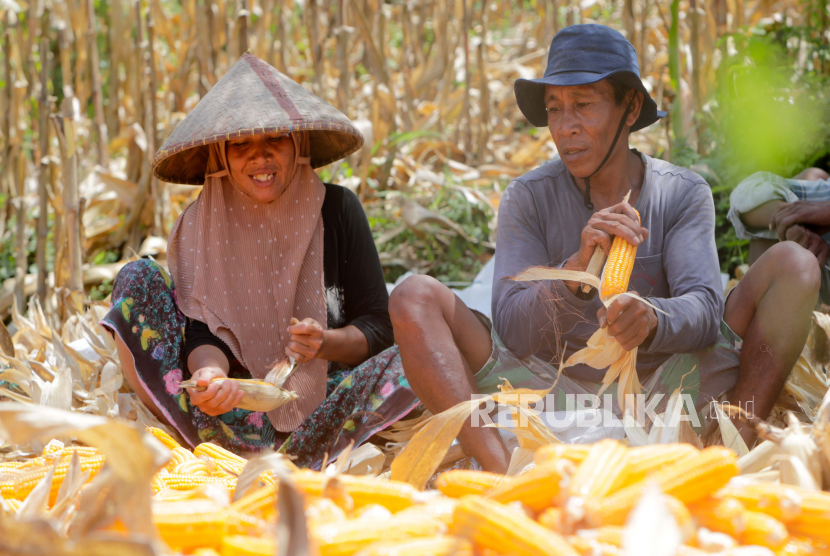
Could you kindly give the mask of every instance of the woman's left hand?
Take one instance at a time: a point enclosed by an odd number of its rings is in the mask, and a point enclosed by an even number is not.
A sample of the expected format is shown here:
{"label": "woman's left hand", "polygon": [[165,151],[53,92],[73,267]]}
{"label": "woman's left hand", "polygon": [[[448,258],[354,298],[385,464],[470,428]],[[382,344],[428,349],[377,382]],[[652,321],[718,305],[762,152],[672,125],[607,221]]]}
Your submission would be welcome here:
{"label": "woman's left hand", "polygon": [[315,319],[307,318],[287,328],[290,335],[290,342],[285,351],[286,355],[294,358],[299,365],[312,359],[319,358],[324,349],[325,339],[325,330]]}

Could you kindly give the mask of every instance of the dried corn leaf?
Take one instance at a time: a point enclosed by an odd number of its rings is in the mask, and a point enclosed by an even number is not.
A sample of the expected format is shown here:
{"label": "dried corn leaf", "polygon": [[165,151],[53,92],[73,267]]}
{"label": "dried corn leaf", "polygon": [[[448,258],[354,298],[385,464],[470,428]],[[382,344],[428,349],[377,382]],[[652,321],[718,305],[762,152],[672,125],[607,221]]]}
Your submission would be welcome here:
{"label": "dried corn leaf", "polygon": [[729,417],[725,414],[719,403],[714,403],[723,445],[731,449],[737,453],[739,457],[746,456],[749,452],[748,447],[732,421]]}

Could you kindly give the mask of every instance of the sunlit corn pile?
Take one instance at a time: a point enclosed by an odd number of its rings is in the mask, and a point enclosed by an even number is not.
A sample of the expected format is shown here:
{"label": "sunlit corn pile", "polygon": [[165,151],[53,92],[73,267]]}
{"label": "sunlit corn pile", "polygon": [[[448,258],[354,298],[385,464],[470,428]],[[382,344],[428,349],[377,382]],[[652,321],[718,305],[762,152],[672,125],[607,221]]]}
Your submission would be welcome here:
{"label": "sunlit corn pile", "polygon": [[[827,554],[830,543],[830,493],[778,483],[778,478],[741,475],[744,466],[758,466],[767,453],[739,459],[730,449],[716,446],[700,449],[684,443],[629,447],[615,440],[604,440],[592,445],[549,445],[537,450],[533,462],[515,477],[457,468],[439,474],[433,482],[435,490],[421,491],[403,482],[290,468],[290,481],[302,495],[311,553],[322,556],[361,555],[602,555],[629,554],[661,536],[675,532],[678,555],[719,554],[794,555]],[[279,480],[266,471],[243,492],[236,492],[237,480],[248,461],[208,442],[189,451],[160,429],[147,429],[170,450],[170,460],[152,480],[152,519],[160,537],[172,551],[184,554],[235,556],[276,554]],[[28,461],[0,464],[3,516],[13,519],[36,489],[48,494],[48,507],[63,503],[60,492],[72,464],[79,467],[88,482],[102,467],[105,458],[95,449],[51,441],[39,456]],[[754,547],[752,552],[735,551],[744,546]],[[647,506],[645,514],[634,509]]]}

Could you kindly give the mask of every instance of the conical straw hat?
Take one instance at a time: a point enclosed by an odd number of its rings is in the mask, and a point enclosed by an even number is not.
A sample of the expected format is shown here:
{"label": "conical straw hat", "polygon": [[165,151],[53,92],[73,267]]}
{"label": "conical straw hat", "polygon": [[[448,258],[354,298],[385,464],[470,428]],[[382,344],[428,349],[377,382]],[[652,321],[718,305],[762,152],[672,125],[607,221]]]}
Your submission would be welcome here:
{"label": "conical straw hat", "polygon": [[199,185],[204,184],[209,144],[245,136],[296,131],[309,131],[311,167],[317,168],[346,157],[359,149],[363,143],[363,137],[348,118],[336,109],[269,65],[253,55],[245,53],[201,100],[193,110],[176,128],[156,154],[153,163],[153,171],[156,177],[165,182]]}

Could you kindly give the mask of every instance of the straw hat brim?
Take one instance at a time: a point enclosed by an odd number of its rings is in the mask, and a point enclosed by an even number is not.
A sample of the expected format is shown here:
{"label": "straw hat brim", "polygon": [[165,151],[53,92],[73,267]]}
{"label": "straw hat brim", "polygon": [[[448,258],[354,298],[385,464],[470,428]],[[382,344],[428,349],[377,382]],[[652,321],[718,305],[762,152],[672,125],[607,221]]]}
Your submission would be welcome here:
{"label": "straw hat brim", "polygon": [[234,65],[200,101],[190,114],[180,123],[155,155],[153,163],[153,173],[160,180],[172,183],[199,185],[204,183],[210,143],[248,136],[289,133],[293,131],[308,131],[310,135],[310,163],[314,169],[341,159],[359,150],[363,144],[363,136],[347,117],[333,107],[269,65],[250,54],[244,54]]}

